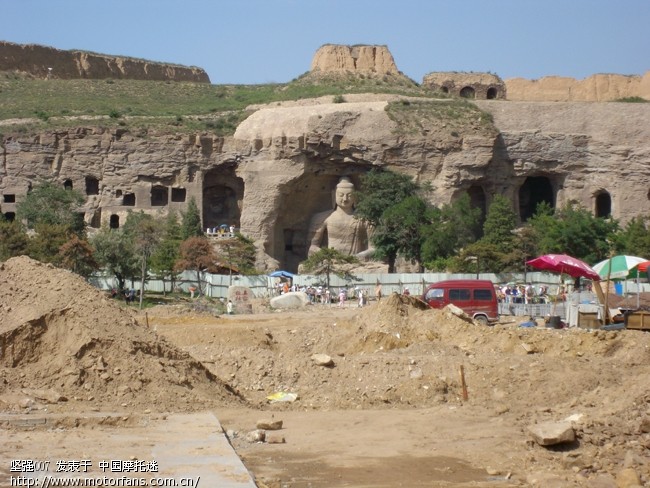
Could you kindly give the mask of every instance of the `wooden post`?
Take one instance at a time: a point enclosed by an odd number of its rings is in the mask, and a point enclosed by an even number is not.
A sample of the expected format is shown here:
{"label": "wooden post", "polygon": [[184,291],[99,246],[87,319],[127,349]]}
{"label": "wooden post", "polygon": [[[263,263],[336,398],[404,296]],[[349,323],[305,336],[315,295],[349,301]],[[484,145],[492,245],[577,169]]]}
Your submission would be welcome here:
{"label": "wooden post", "polygon": [[460,365],[460,376],[462,392],[462,397],[464,401],[468,401],[468,394],[466,382],[465,380],[464,367],[463,365]]}
{"label": "wooden post", "polygon": [[602,325],[606,325],[611,323],[612,319],[609,308],[607,304],[608,297],[605,296],[601,286],[602,281],[598,281],[593,283],[593,289],[596,293],[600,304],[605,306],[604,307],[602,321]]}
{"label": "wooden post", "polygon": [[145,312],[146,327],[149,328],[148,312]]}

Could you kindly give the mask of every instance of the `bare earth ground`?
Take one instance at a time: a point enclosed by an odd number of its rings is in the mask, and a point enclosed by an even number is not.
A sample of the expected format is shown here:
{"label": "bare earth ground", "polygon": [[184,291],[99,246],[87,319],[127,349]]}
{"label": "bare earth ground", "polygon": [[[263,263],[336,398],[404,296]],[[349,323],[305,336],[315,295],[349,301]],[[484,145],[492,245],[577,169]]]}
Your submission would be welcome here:
{"label": "bare earth ground", "polygon": [[[263,302],[255,303],[254,315],[220,316],[194,312],[187,306],[158,306],[142,314],[114,302],[73,275],[20,257],[0,264],[0,413],[52,417],[48,426],[19,426],[5,421],[1,426],[0,460],[43,455],[46,450],[64,457],[95,456],[111,433],[138,437],[148,422],[164,422],[167,414],[212,410],[228,433],[231,442],[261,487],[500,487],[523,486],[556,487],[629,487],[650,485],[650,334],[636,331],[593,331],[577,329],[520,328],[515,320],[484,328],[443,311],[423,310],[415,299],[395,295],[359,310],[352,302],[347,308],[312,306],[300,311],[272,312]],[[554,448],[542,447],[533,442],[527,427],[537,423],[570,419],[578,436],[575,443]],[[285,443],[251,442],[251,433],[260,419],[282,420],[282,430],[265,432],[269,441],[284,438]],[[266,396],[278,392],[296,393],[294,402],[270,402]],[[459,369],[463,365],[469,397],[463,400]],[[114,455],[133,456],[138,444],[135,437],[132,445]],[[314,354],[330,355],[333,365],[321,366]],[[0,473],[5,478],[9,467],[2,465]]]}

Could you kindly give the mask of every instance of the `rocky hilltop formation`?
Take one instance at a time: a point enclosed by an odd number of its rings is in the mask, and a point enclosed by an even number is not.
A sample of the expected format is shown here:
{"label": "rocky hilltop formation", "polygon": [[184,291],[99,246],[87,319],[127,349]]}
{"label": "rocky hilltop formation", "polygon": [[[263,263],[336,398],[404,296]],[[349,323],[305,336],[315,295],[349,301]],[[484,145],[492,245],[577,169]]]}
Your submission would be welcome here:
{"label": "rocky hilltop formation", "polygon": [[398,70],[392,55],[386,46],[368,45],[358,45],[352,46],[327,44],[318,49],[312,60],[311,67],[311,72],[332,73],[350,72],[382,74],[399,74]]}
{"label": "rocky hilltop formation", "polygon": [[24,45],[0,41],[0,71],[16,71],[26,73],[39,78],[76,79],[80,78],[93,79],[104,79],[109,78],[160,81],[185,81],[206,83],[210,82],[208,75],[203,69],[117,56],[112,56],[75,50],[66,51],[39,45]]}
{"label": "rocky hilltop formation", "polygon": [[578,80],[568,77],[548,76],[537,80],[528,80],[521,78],[514,78],[506,80],[507,98],[513,101],[566,101],[599,102],[610,101],[630,97],[639,97],[650,101],[650,70],[642,76],[635,75],[631,76],[612,74],[597,74],[582,80]]}

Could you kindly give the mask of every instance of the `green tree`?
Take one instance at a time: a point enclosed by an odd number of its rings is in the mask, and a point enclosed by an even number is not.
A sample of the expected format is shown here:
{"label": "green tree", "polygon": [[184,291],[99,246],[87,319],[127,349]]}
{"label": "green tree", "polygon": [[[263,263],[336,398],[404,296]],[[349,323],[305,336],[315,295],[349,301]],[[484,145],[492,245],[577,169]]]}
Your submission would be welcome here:
{"label": "green tree", "polygon": [[27,251],[28,255],[32,258],[45,263],[50,263],[58,266],[60,263],[59,251],[61,246],[67,242],[74,233],[71,232],[68,226],[61,224],[53,224],[42,222],[36,223],[35,233],[29,240]]}
{"label": "green tree", "polygon": [[180,246],[180,255],[175,266],[176,271],[180,272],[185,270],[194,271],[196,274],[199,296],[204,295],[203,279],[205,272],[210,271],[215,269],[217,257],[212,245],[206,237],[202,236],[195,236],[187,239],[182,242]]}
{"label": "green tree", "polygon": [[421,187],[412,180],[409,176],[384,170],[373,169],[361,177],[361,190],[355,193],[355,216],[362,219],[368,223],[371,229],[371,235],[370,239],[375,249],[375,256],[387,261],[389,274],[395,272],[395,263],[400,247],[392,228],[388,227],[383,219],[385,213],[392,207],[400,203],[410,196],[414,196]]}
{"label": "green tree", "polygon": [[63,268],[67,269],[87,279],[99,267],[94,257],[94,252],[88,241],[81,239],[75,234],[68,241],[61,246],[59,251],[58,260]]}
{"label": "green tree", "polygon": [[423,231],[430,221],[431,210],[426,202],[418,196],[413,195],[405,198],[404,200],[388,208],[381,217],[382,224],[381,225],[382,231],[389,233],[395,245],[394,249],[405,258],[417,263],[420,272],[424,271],[422,259],[422,246],[424,239]]}
{"label": "green tree", "polygon": [[376,227],[380,225],[382,215],[387,209],[413,195],[421,188],[407,175],[392,172],[387,170],[374,169],[360,177],[361,187],[360,191],[355,192],[355,215],[364,220],[372,227]]}
{"label": "green tree", "polygon": [[638,256],[650,258],[650,231],[648,223],[650,219],[647,217],[634,217],[626,224],[624,228],[617,233],[614,238],[614,249],[617,254],[622,254]]}
{"label": "green tree", "polygon": [[129,212],[125,223],[123,227],[123,231],[126,237],[131,240],[133,250],[138,257],[140,276],[140,288],[139,307],[142,309],[145,286],[148,276],[149,259],[156,249],[161,237],[161,227],[160,222],[151,215],[141,212]]}
{"label": "green tree", "polygon": [[27,193],[23,201],[17,204],[16,215],[17,220],[24,221],[29,229],[35,229],[39,224],[63,226],[79,236],[83,236],[85,227],[82,214],[78,213],[85,200],[84,196],[76,190],[66,189],[51,182],[42,182]]}
{"label": "green tree", "polygon": [[181,227],[175,213],[170,211],[164,223],[161,240],[159,244],[151,256],[150,262],[150,266],[153,272],[163,283],[163,294],[166,293],[165,279],[169,278],[171,282],[171,289],[174,289],[176,279],[178,274],[175,270],[174,266],[180,255],[179,253],[180,243],[182,242],[181,235]]}
{"label": "green tree", "polygon": [[201,220],[201,215],[195,200],[193,196],[189,201],[186,211],[181,213],[182,217],[181,222],[181,239],[185,240],[191,237],[199,237],[204,235]]}
{"label": "green tree", "polygon": [[139,261],[134,248],[133,243],[129,237],[120,229],[111,229],[104,227],[90,240],[95,250],[95,256],[99,265],[104,268],[115,277],[118,283],[118,287],[120,291],[125,289],[127,279],[134,279],[138,272],[139,268]]}
{"label": "green tree", "polygon": [[616,241],[615,237],[619,229],[618,222],[612,219],[596,217],[575,202],[569,202],[563,207],[557,210],[551,215],[548,210],[542,207],[529,221],[537,234],[538,249],[541,254],[554,253],[567,254],[589,263],[595,263],[607,258],[610,252],[610,242]]}
{"label": "green tree", "polygon": [[236,233],[234,239],[228,239],[220,246],[222,250],[222,254],[231,269],[234,267],[243,275],[259,274],[255,266],[256,260],[256,248],[252,239],[246,237],[240,233]]}
{"label": "green tree", "polygon": [[503,271],[504,254],[498,246],[481,240],[464,247],[451,261],[450,271],[457,273],[482,273],[491,272],[498,273]]}
{"label": "green tree", "polygon": [[344,254],[332,248],[321,248],[302,263],[303,268],[306,272],[326,276],[326,288],[329,289],[330,285],[330,278],[332,274],[340,277],[344,279],[352,279],[353,277],[349,271],[349,265],[360,263],[356,257]]}
{"label": "green tree", "polygon": [[503,196],[497,194],[489,207],[483,227],[483,236],[480,241],[497,246],[504,252],[508,252],[513,249],[514,241],[514,236],[513,232],[517,227],[517,217],[510,200]]}
{"label": "green tree", "polygon": [[11,222],[7,221],[3,217],[0,221],[0,261],[4,261],[12,257],[26,254],[28,249],[29,239],[23,227],[20,223],[15,221]]}
{"label": "green tree", "polygon": [[460,249],[476,241],[480,234],[481,212],[480,208],[472,208],[469,196],[465,193],[458,199],[450,204],[444,206],[440,209],[432,207],[430,211],[430,222],[423,230],[422,258],[427,269],[446,269],[449,258],[456,255]]}

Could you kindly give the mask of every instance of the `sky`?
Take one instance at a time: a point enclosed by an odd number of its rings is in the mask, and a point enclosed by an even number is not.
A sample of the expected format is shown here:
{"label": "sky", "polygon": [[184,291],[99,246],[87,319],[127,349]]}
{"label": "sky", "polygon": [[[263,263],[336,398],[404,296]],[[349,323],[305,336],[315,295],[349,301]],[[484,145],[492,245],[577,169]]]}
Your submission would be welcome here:
{"label": "sky", "polygon": [[491,72],[505,79],[518,77],[533,79],[554,75],[581,79],[599,73],[641,75],[650,70],[650,0],[243,0],[0,0],[0,40],[23,44],[38,44],[65,50],[75,49],[204,68],[213,84],[241,84],[286,83],[308,71],[315,52],[324,44],[370,44],[387,46],[401,72],[418,83],[429,73],[438,71]]}

